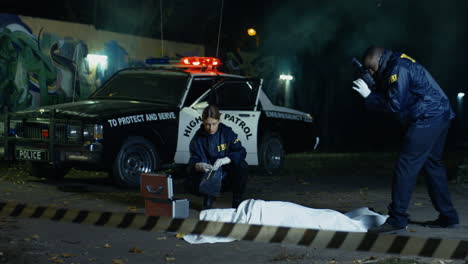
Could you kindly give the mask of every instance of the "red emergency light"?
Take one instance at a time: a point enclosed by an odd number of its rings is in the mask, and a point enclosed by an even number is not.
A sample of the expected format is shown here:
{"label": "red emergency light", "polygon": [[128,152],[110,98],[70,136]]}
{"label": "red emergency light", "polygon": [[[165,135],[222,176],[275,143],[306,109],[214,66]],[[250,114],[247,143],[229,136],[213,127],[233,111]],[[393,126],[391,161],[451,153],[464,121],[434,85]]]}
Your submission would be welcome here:
{"label": "red emergency light", "polygon": [[47,129],[42,129],[41,134],[42,137],[44,138],[48,138],[49,136],[49,130]]}
{"label": "red emergency light", "polygon": [[221,65],[221,61],[217,58],[211,57],[182,57],[180,61],[181,64],[189,66],[202,67],[216,67]]}

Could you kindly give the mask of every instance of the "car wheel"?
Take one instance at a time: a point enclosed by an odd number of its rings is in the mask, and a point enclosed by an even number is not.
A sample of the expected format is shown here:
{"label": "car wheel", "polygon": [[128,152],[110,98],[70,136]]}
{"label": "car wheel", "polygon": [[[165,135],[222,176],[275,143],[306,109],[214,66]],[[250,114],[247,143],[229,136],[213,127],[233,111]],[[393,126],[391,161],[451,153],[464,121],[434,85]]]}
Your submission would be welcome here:
{"label": "car wheel", "polygon": [[261,170],[268,175],[272,175],[278,172],[283,167],[284,161],[284,149],[283,144],[281,138],[277,134],[271,133],[267,133],[262,138],[259,150],[259,162]]}
{"label": "car wheel", "polygon": [[47,164],[36,162],[31,162],[30,165],[29,171],[31,176],[39,178],[45,178],[49,180],[56,181],[58,181],[64,178],[66,174],[71,170],[67,167],[55,168]]}
{"label": "car wheel", "polygon": [[114,161],[112,169],[112,175],[115,182],[120,186],[134,188],[139,186],[140,182],[140,175],[143,173],[147,173],[156,170],[159,166],[159,156],[154,145],[149,141],[141,137],[129,137],[122,145]]}

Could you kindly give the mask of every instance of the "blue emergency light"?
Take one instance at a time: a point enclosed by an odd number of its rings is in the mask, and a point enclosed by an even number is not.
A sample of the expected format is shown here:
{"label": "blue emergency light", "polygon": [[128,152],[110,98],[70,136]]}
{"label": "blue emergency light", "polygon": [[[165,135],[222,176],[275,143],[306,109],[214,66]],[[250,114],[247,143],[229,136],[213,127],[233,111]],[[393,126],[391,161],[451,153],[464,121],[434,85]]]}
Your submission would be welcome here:
{"label": "blue emergency light", "polygon": [[16,129],[14,128],[10,128],[9,131],[8,135],[11,136],[17,135],[16,134]]}
{"label": "blue emergency light", "polygon": [[149,65],[158,64],[170,64],[170,62],[169,58],[149,58],[145,60],[146,64],[151,64]]}

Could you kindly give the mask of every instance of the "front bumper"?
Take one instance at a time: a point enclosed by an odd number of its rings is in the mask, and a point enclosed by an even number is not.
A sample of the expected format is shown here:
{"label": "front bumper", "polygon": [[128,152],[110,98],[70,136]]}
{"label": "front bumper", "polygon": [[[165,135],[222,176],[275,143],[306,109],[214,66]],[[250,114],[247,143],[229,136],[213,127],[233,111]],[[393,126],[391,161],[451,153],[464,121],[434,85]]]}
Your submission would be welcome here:
{"label": "front bumper", "polygon": [[103,148],[101,142],[97,141],[71,144],[57,143],[51,143],[46,140],[36,140],[18,139],[10,137],[1,139],[0,140],[5,143],[0,148],[0,157],[6,160],[21,160],[48,163],[55,166],[59,165],[76,166],[88,164],[89,165],[98,165],[102,163],[103,159]]}

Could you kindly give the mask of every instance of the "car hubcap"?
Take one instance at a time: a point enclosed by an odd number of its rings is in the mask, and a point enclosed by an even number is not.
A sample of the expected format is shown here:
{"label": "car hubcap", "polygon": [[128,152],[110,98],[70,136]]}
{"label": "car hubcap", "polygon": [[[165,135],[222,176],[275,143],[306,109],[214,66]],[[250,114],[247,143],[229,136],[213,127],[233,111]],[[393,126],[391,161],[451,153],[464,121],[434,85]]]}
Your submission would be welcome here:
{"label": "car hubcap", "polygon": [[125,151],[123,156],[122,169],[122,174],[125,180],[132,182],[139,182],[139,178],[142,173],[148,173],[155,168],[155,157],[153,152],[149,149],[144,146],[140,145],[133,145],[128,147]]}
{"label": "car hubcap", "polygon": [[277,169],[281,167],[282,158],[283,154],[283,150],[280,142],[276,139],[271,139],[268,143],[266,147],[265,157],[265,161],[266,167],[270,172]]}

